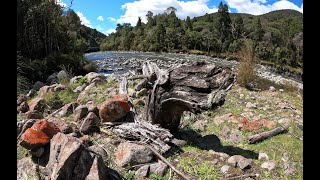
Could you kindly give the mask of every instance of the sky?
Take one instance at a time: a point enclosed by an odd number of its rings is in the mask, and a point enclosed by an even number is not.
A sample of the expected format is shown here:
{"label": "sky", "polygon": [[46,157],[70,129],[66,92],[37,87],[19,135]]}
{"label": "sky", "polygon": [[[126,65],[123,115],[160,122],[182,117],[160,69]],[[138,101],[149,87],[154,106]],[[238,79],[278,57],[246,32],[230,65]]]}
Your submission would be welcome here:
{"label": "sky", "polygon": [[[185,19],[188,15],[192,18],[196,16],[201,16],[207,13],[212,13],[217,12],[219,4],[221,0],[57,0],[57,3],[65,7],[65,9],[71,8],[77,13],[80,18],[82,24],[95,29],[107,35],[115,31],[117,23],[131,23],[131,25],[135,26],[139,16],[143,22],[147,23],[146,16],[147,12],[151,11],[154,15],[162,13],[169,7],[174,7],[177,9],[176,14],[180,19]],[[259,15],[267,13],[271,11],[282,9],[292,9],[303,13],[303,0],[222,0],[223,3],[228,5],[229,9],[232,13],[246,13],[255,15]]]}

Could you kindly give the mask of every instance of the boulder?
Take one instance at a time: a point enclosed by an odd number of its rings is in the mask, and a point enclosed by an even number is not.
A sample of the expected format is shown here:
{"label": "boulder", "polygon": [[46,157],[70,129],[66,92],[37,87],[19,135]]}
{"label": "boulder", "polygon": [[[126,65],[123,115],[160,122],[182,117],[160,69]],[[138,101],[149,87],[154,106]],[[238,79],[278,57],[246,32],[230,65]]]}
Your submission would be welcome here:
{"label": "boulder", "polygon": [[267,161],[263,163],[262,162],[261,168],[266,169],[269,171],[273,170],[274,169],[276,165],[275,161]]}
{"label": "boulder", "polygon": [[243,170],[246,169],[248,169],[252,167],[253,161],[251,159],[243,158],[239,160],[238,163],[239,168]]}
{"label": "boulder", "polygon": [[90,101],[86,103],[86,104],[88,108],[88,112],[93,112],[95,115],[99,117],[99,110],[97,106],[95,105],[93,101]]}
{"label": "boulder", "polygon": [[29,104],[28,102],[29,110],[30,111],[35,111],[35,110],[39,112],[43,112],[44,110],[45,103],[43,99],[44,98],[37,98],[33,99]]}
{"label": "boulder", "polygon": [[228,173],[231,167],[227,165],[225,165],[221,167],[220,171],[224,174]]}
{"label": "boulder", "polygon": [[55,125],[59,130],[61,132],[65,134],[68,134],[73,132],[73,128],[68,124],[64,121],[60,119],[54,118],[49,118],[48,121],[49,122]]}
{"label": "boulder", "polygon": [[91,72],[85,75],[86,80],[87,79],[90,84],[94,82],[102,82],[106,81],[106,79],[104,75],[103,74],[99,74],[95,72]]}
{"label": "boulder", "polygon": [[103,161],[100,156],[95,156],[94,160],[91,167],[89,171],[89,173],[85,179],[86,180],[106,180],[110,179],[107,174],[107,168],[104,164]]}
{"label": "boulder", "polygon": [[131,166],[139,164],[147,163],[151,162],[153,158],[153,154],[151,150],[144,146],[132,143],[126,142],[125,143],[121,143],[118,147],[115,153],[116,161],[115,161],[117,165],[122,167],[126,167],[129,165]]}
{"label": "boulder", "polygon": [[57,75],[57,78],[60,82],[62,80],[66,80],[68,78],[68,74],[63,70],[59,71]]}
{"label": "boulder", "polygon": [[58,77],[57,79],[57,74],[59,73],[55,72],[49,76],[46,81],[47,83],[47,84],[51,85],[52,84],[57,83]]}
{"label": "boulder", "polygon": [[73,113],[76,108],[78,105],[78,103],[72,102],[73,103],[69,103],[63,106],[61,110],[57,113],[57,116],[62,117],[67,116]]}
{"label": "boulder", "polygon": [[37,179],[38,179],[37,175],[37,171],[36,168],[37,164],[32,162],[31,158],[30,157],[26,157],[17,161],[17,180]]}
{"label": "boulder", "polygon": [[81,105],[77,107],[74,111],[74,119],[76,122],[79,121],[85,117],[86,117],[86,116],[88,112],[88,107],[85,105]]}
{"label": "boulder", "polygon": [[130,110],[130,104],[129,104],[127,96],[119,96],[107,100],[101,105],[99,111],[99,115],[101,119],[102,122],[112,122],[118,120],[126,115]]}
{"label": "boulder", "polygon": [[141,167],[136,171],[135,176],[136,179],[146,178],[147,177],[151,174],[153,173],[157,175],[158,176],[163,177],[167,168],[168,168],[167,164],[166,164],[161,161],[157,162],[159,163],[154,163],[145,165]]}
{"label": "boulder", "polygon": [[32,89],[33,89],[37,91],[42,87],[46,85],[42,82],[38,81],[33,85]]}
{"label": "boulder", "polygon": [[259,153],[258,158],[260,160],[264,161],[268,161],[269,159],[268,155],[265,153]]}
{"label": "boulder", "polygon": [[240,160],[246,159],[242,156],[240,155],[234,155],[227,159],[228,164],[232,165],[233,167],[237,167],[238,164]]}
{"label": "boulder", "polygon": [[42,119],[43,118],[43,114],[37,111],[30,111],[26,112],[26,115],[28,119]]}
{"label": "boulder", "polygon": [[76,83],[82,78],[84,77],[80,75],[81,76],[74,76],[74,77],[70,79],[70,83]]}
{"label": "boulder", "polygon": [[31,128],[29,128],[22,134],[21,139],[20,145],[29,150],[35,149],[43,146],[47,144],[50,140],[49,138],[44,132],[35,130]]}
{"label": "boulder", "polygon": [[95,113],[91,112],[89,112],[87,116],[82,122],[82,123],[80,127],[80,131],[85,134],[87,134],[93,130],[94,130],[99,127],[98,126],[98,125],[100,121],[100,120],[96,115]]}
{"label": "boulder", "polygon": [[41,120],[40,120],[36,122],[35,122],[31,128],[35,130],[40,132],[40,131],[46,134],[50,139],[56,134],[59,132],[60,132],[60,130],[54,123],[50,122],[45,119]]}

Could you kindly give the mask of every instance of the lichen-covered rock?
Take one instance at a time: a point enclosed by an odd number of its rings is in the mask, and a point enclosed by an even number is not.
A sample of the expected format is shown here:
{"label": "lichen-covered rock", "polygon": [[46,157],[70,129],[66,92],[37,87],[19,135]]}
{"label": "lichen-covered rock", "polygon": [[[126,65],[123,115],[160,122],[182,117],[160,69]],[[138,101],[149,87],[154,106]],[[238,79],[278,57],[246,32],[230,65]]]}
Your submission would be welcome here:
{"label": "lichen-covered rock", "polygon": [[45,145],[48,143],[49,143],[50,139],[44,132],[35,130],[31,128],[29,128],[22,134],[21,139],[20,145],[29,150],[35,149]]}
{"label": "lichen-covered rock", "polygon": [[85,134],[87,134],[93,130],[98,128],[98,123],[99,125],[100,119],[94,114],[96,113],[90,112],[89,112],[87,116],[83,121],[80,127],[80,131]]}
{"label": "lichen-covered rock", "polygon": [[118,120],[126,115],[130,110],[130,104],[129,104],[127,96],[119,96],[107,100],[101,105],[99,111],[99,115],[101,119],[102,122],[112,122]]}

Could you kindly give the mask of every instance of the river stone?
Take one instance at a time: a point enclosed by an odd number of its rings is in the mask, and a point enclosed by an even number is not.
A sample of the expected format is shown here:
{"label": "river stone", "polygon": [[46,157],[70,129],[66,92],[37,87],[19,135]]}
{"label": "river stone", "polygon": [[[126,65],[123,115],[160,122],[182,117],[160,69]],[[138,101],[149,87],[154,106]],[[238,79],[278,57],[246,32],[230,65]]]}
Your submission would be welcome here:
{"label": "river stone", "polygon": [[262,162],[261,168],[266,169],[269,171],[273,170],[274,169],[276,165],[275,161],[267,161],[263,163]]}

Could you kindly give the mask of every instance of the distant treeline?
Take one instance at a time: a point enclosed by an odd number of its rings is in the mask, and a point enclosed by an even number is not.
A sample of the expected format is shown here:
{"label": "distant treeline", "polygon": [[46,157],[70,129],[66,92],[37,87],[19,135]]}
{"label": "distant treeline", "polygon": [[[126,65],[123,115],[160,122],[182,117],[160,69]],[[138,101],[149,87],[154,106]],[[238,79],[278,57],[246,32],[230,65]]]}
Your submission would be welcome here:
{"label": "distant treeline", "polygon": [[94,69],[94,65],[84,59],[83,52],[92,50],[92,47],[99,47],[101,42],[106,36],[94,29],[82,25],[79,17],[72,9],[68,8],[64,9],[51,0],[17,0],[17,58],[18,64],[17,68],[18,72],[18,90],[24,87],[19,87],[19,83],[23,82],[23,84],[33,83],[38,80],[45,81],[47,77],[55,71],[60,71],[62,66],[66,67],[75,74],[82,74]]}
{"label": "distant treeline", "polygon": [[130,23],[117,24],[116,32],[111,34],[105,38],[101,44],[101,50],[124,50],[147,51],[176,52],[185,52],[202,53],[210,55],[229,54],[234,54],[242,47],[244,40],[250,40],[257,58],[263,62],[284,67],[286,66],[301,68],[303,64],[303,17],[300,12],[292,10],[280,10],[257,16],[247,14],[235,13],[230,13],[227,5],[220,2],[218,13],[209,14],[191,19],[188,17],[184,20],[179,19],[176,15],[176,8],[170,7],[162,14],[155,15],[150,11],[146,14],[147,18],[147,23],[142,23],[140,16],[135,27],[132,27]]}

